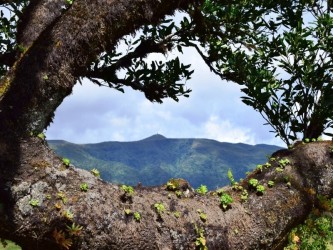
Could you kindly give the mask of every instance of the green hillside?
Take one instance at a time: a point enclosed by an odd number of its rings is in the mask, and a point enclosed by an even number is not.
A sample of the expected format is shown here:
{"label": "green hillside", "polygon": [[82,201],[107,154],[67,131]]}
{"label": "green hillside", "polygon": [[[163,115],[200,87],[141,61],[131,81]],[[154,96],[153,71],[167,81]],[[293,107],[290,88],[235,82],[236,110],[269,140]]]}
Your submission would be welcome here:
{"label": "green hillside", "polygon": [[267,162],[267,156],[280,149],[280,147],[262,144],[254,146],[240,143],[234,144],[205,139],[170,139],[157,134],[143,140],[131,142],[106,142],[94,144],[75,144],[60,140],[52,140],[48,141],[50,147],[54,149],[59,156],[69,158],[74,165],[89,170],[96,167],[101,173],[101,177],[105,180],[110,182],[123,183],[129,185],[135,185],[140,182],[144,185],[150,186],[159,185],[167,182],[171,178],[183,178],[189,181],[192,186],[196,187],[202,184],[206,185],[211,189],[223,186],[228,183],[227,174],[228,169],[231,168],[236,179],[243,178],[246,172],[253,169],[258,164]]}

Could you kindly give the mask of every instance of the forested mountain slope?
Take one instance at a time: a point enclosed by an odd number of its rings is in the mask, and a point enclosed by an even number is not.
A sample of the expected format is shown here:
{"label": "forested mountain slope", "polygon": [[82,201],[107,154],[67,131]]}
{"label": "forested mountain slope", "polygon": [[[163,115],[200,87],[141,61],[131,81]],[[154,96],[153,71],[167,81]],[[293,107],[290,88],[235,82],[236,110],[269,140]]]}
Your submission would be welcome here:
{"label": "forested mountain slope", "polygon": [[54,149],[57,154],[70,159],[73,164],[81,168],[88,169],[97,168],[101,173],[101,177],[107,181],[131,185],[135,185],[140,182],[144,185],[159,185],[165,183],[168,179],[177,177],[187,179],[194,188],[202,184],[206,185],[211,189],[223,186],[228,183],[227,174],[228,169],[231,168],[236,179],[243,178],[246,172],[252,170],[257,164],[261,164],[267,162],[267,156],[280,149],[276,146],[260,144],[255,146],[239,143],[235,144],[206,139],[170,139],[158,134],[139,141],[127,142],[106,142],[94,144],[75,144],[60,140],[52,140],[48,141],[50,147]]}

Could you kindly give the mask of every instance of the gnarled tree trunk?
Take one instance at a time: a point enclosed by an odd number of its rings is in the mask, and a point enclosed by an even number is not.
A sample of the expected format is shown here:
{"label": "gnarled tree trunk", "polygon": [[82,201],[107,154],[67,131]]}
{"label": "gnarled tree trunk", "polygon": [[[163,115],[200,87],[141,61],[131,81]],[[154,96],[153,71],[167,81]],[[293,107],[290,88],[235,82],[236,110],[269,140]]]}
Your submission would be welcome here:
{"label": "gnarled tree trunk", "polygon": [[[156,23],[161,18],[177,9],[185,8],[192,1],[180,0],[125,0],[75,1],[67,10],[62,10],[65,1],[40,1],[31,2],[28,14],[21,19],[25,21],[18,29],[18,40],[25,48],[8,74],[1,82],[0,91],[0,237],[15,240],[25,249],[57,249],[61,248],[84,249],[194,249],[197,244],[207,245],[209,249],[280,249],[289,230],[307,216],[313,204],[315,194],[331,195],[333,166],[328,142],[301,145],[291,151],[283,151],[276,154],[280,157],[288,157],[290,162],[281,173],[275,170],[279,163],[273,161],[271,167],[253,175],[266,186],[268,180],[275,180],[276,184],[261,196],[250,190],[248,200],[242,203],[238,192],[226,187],[225,191],[233,195],[234,201],[226,211],[221,207],[219,196],[214,192],[201,196],[188,189],[179,199],[173,191],[167,191],[165,186],[151,188],[137,187],[133,195],[127,194],[116,185],[106,183],[86,171],[68,166],[50,150],[42,139],[34,136],[48,126],[57,107],[71,91],[75,83],[100,52],[112,49],[121,37],[135,31],[141,24]],[[286,176],[291,180],[291,186],[287,186],[284,180]],[[85,192],[81,186],[84,182],[90,187]],[[134,212],[140,213],[141,219],[135,219]],[[200,218],[200,213],[205,213],[208,219]],[[248,183],[244,180],[243,185],[248,190]],[[162,211],[155,209],[157,203],[160,207]]]}

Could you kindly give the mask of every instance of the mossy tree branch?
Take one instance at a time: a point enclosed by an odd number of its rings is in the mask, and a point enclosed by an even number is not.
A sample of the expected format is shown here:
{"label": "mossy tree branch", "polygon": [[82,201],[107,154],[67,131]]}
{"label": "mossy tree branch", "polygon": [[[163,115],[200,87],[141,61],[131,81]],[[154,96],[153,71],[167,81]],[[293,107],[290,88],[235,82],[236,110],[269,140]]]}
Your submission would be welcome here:
{"label": "mossy tree branch", "polygon": [[[21,161],[14,178],[4,175],[10,168],[3,165],[0,171],[0,179],[3,184],[0,194],[0,203],[4,206],[0,213],[0,236],[19,242],[26,249],[55,249],[68,243],[74,249],[195,249],[195,242],[199,237],[198,228],[203,233],[208,249],[281,249],[291,228],[304,220],[315,204],[317,195],[332,196],[333,159],[331,155],[331,142],[322,142],[300,145],[291,151],[285,150],[276,153],[270,167],[265,167],[261,170],[253,173],[241,183],[242,188],[248,190],[248,199],[244,202],[241,198],[242,191],[236,191],[229,187],[224,188],[223,192],[232,196],[233,201],[227,209],[222,208],[219,196],[215,191],[202,195],[195,193],[187,183],[184,190],[180,189],[182,195],[176,194],[175,190],[168,190],[167,185],[153,188],[135,187],[134,193],[128,194],[117,185],[108,184],[86,171],[67,166],[38,138],[31,138],[20,143]],[[253,190],[247,182],[252,178],[256,179],[267,189],[262,195]],[[288,163],[283,165],[283,172],[276,171],[280,159],[289,159]],[[69,234],[68,227],[82,227],[76,235]],[[155,204],[163,204],[163,211],[157,211]],[[134,218],[134,211],[140,214],[140,221]],[[274,187],[268,188],[269,180],[274,180]],[[82,182],[88,187],[86,191],[82,191]],[[204,221],[200,216],[203,212],[206,216]],[[290,183],[286,184],[286,177]],[[8,195],[10,199],[4,200]]]}

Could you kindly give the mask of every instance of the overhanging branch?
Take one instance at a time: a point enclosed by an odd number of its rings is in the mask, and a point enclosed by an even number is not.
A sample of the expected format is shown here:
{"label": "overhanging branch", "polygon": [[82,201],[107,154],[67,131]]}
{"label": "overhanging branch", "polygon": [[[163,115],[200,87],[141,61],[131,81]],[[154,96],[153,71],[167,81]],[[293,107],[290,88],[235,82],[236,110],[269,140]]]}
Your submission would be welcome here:
{"label": "overhanging branch", "polygon": [[219,76],[223,79],[225,79],[225,76],[218,71],[212,66],[211,62],[207,56],[205,56],[198,46],[197,44],[190,42],[189,41],[188,45],[195,48],[198,53],[201,57],[212,72]]}

